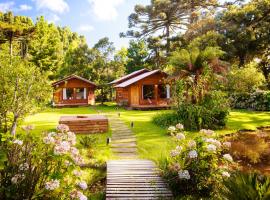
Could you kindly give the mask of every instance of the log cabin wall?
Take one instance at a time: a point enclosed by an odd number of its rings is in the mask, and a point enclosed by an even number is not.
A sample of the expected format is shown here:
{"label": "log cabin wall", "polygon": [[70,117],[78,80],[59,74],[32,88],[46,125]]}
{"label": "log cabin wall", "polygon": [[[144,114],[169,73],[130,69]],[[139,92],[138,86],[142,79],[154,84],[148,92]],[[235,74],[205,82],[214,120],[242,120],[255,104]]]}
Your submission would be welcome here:
{"label": "log cabin wall", "polygon": [[[165,85],[165,81],[166,75],[162,73],[156,73],[137,82],[131,85],[124,88],[116,88],[116,102],[120,105],[134,106],[143,105],[168,105],[170,100],[171,99],[165,98],[160,98],[159,92],[158,89],[158,85]],[[154,87],[154,98],[152,99],[144,99],[143,96],[143,85],[153,85]]]}
{"label": "log cabin wall", "polygon": [[[72,105],[81,104],[85,104],[94,105],[95,103],[95,96],[94,94],[95,86],[91,84],[81,80],[74,78],[65,81],[58,84],[54,87],[54,103],[57,104]],[[80,89],[86,88],[86,99],[77,99],[76,96],[76,89]],[[63,94],[63,92],[64,88],[73,90],[72,91],[72,98],[68,99],[64,99]]]}

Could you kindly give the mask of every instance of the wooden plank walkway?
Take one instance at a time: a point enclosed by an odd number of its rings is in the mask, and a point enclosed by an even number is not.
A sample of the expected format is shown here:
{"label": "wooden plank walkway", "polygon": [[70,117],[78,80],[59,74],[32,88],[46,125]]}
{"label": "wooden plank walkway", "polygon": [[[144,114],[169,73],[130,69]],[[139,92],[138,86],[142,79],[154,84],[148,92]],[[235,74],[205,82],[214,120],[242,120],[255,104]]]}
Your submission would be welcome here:
{"label": "wooden plank walkway", "polygon": [[149,160],[144,160],[138,159],[136,139],[135,135],[129,127],[123,122],[119,118],[111,116],[109,119],[111,130],[112,128],[112,142],[110,146],[114,155],[122,160],[111,160],[107,162],[107,177],[106,196],[106,200],[117,200],[115,199],[124,200],[139,200],[162,199],[172,199],[172,194],[170,190],[168,190],[167,186],[160,176],[159,176],[157,168],[153,162]]}
{"label": "wooden plank walkway", "polygon": [[126,199],[125,200],[131,199],[133,200],[160,199],[172,199],[172,194],[170,190],[168,190],[167,186],[158,173],[155,165],[152,161],[146,160],[141,160],[138,159],[134,160],[112,160],[107,162],[107,177],[106,200]]}

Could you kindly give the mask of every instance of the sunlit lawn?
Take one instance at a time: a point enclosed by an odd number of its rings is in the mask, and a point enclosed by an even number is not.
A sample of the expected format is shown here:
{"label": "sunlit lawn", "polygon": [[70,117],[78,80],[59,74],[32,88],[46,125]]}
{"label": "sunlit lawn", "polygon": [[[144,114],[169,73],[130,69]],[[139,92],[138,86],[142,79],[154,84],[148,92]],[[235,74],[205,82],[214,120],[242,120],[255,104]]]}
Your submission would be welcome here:
{"label": "sunlit lawn", "polygon": [[[164,129],[152,124],[151,120],[154,115],[159,112],[171,112],[169,111],[130,111],[122,109],[118,109],[114,104],[108,104],[108,106],[102,106],[73,108],[68,108],[56,109],[50,108],[40,113],[30,116],[25,120],[25,124],[34,124],[36,128],[34,132],[39,134],[43,131],[53,130],[58,123],[59,117],[63,115],[92,114],[96,114],[100,112],[117,117],[120,112],[120,118],[126,122],[130,127],[130,123],[133,122],[134,126],[133,130],[136,134],[139,153],[140,157],[156,160],[162,155],[166,155],[173,144],[172,138],[168,136],[166,129]],[[270,112],[260,112],[241,110],[233,110],[230,114],[228,121],[227,128],[216,132],[219,134],[231,133],[241,129],[254,129],[259,126],[263,126],[270,125]],[[100,134],[99,143],[100,156],[105,155],[104,158],[109,158],[108,152],[108,148],[106,145],[106,137],[110,134]],[[193,138],[199,133],[189,132],[186,134]]]}

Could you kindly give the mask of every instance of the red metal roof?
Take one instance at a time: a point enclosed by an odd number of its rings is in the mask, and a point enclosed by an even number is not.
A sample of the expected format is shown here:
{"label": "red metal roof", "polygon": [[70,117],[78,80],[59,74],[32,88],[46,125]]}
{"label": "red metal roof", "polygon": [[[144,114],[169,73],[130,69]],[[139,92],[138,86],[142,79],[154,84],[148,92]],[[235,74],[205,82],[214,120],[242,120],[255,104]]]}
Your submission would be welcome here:
{"label": "red metal roof", "polygon": [[116,84],[122,81],[122,82],[125,81],[130,78],[134,76],[141,75],[139,74],[145,73],[150,71],[150,70],[143,68],[145,69],[138,70],[131,73],[127,75],[113,81],[108,84]]}
{"label": "red metal roof", "polygon": [[78,79],[93,85],[96,86],[98,86],[96,84],[86,79],[76,75],[71,75],[69,76],[68,76],[60,80],[53,83],[52,82],[52,86],[54,86],[65,81],[75,78],[76,79]]}
{"label": "red metal roof", "polygon": [[150,71],[137,76],[133,78],[119,84],[114,87],[117,88],[123,88],[128,86],[134,83],[147,77],[159,72],[159,73],[163,73],[167,74],[166,73],[161,71],[162,70],[152,70],[154,71]]}

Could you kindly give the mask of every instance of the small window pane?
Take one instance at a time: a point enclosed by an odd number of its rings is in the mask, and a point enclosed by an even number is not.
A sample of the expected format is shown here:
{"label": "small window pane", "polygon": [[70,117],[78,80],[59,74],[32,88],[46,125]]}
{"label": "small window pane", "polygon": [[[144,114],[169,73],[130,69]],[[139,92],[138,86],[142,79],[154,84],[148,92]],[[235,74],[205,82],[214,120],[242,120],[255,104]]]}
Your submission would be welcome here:
{"label": "small window pane", "polygon": [[73,89],[71,88],[66,88],[66,96],[68,100],[73,99]]}
{"label": "small window pane", "polygon": [[84,99],[84,88],[77,88],[76,91],[76,99]]}
{"label": "small window pane", "polygon": [[149,99],[154,99],[154,85],[143,85],[143,99],[146,99],[144,100]]}
{"label": "small window pane", "polygon": [[158,85],[158,93],[160,98],[167,98],[167,92],[166,85]]}

